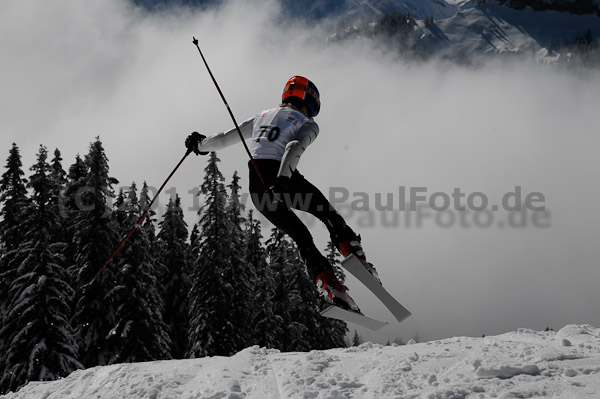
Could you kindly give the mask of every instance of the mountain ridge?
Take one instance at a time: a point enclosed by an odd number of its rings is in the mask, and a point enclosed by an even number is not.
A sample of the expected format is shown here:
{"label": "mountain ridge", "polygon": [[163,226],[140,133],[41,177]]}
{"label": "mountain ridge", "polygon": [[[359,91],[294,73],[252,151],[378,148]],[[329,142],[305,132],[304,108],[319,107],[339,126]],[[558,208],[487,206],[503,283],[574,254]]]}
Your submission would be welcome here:
{"label": "mountain ridge", "polygon": [[[600,0],[343,0],[336,2],[301,0],[277,0],[284,24],[286,17],[304,20],[308,29],[313,24],[320,24],[332,33],[325,40],[330,43],[361,38],[375,39],[375,44],[382,44],[404,55],[424,59],[434,57],[447,59],[461,63],[471,63],[481,58],[522,56],[543,63],[568,63],[583,55],[594,65],[598,63],[598,36],[600,32]],[[180,5],[196,7],[213,7],[223,4],[226,0],[131,0],[136,4],[151,10]]]}

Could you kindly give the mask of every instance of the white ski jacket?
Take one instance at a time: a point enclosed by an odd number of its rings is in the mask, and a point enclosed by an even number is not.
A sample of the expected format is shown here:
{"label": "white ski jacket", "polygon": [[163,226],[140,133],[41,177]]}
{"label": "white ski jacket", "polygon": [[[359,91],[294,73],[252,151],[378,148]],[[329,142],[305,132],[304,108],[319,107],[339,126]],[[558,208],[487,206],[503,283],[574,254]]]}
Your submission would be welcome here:
{"label": "white ski jacket", "polygon": [[[246,120],[239,125],[244,140],[250,139],[249,148],[253,159],[271,159],[281,161],[278,176],[290,177],[297,166],[300,158],[306,149],[316,138],[319,132],[319,128],[316,122],[311,118],[306,116],[296,108],[287,104],[276,108],[264,111],[252,118]],[[240,138],[236,128],[227,131],[215,134],[203,140],[199,146],[199,151],[216,151],[240,142]]]}

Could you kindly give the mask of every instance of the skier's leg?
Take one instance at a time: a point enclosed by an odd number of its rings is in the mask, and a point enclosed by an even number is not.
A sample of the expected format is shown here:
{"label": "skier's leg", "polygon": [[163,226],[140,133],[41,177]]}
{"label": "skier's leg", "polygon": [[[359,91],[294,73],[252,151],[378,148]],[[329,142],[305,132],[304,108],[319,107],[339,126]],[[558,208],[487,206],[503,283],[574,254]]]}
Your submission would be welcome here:
{"label": "skier's leg", "polygon": [[297,170],[293,173],[290,184],[293,191],[291,194],[291,206],[295,208],[309,213],[316,217],[324,223],[330,234],[331,239],[335,246],[339,248],[342,243],[346,241],[358,239],[358,236],[346,222],[320,190],[306,179]]}
{"label": "skier's leg", "polygon": [[362,247],[360,236],[355,233],[346,223],[344,219],[322,193],[320,190],[307,180],[296,170],[292,176],[291,186],[293,190],[291,204],[297,209],[305,211],[310,213],[321,220],[328,228],[332,241],[344,257],[355,255],[363,264],[368,271],[379,281],[380,281],[377,271],[371,263],[367,262],[366,255]]}
{"label": "skier's leg", "polygon": [[[302,258],[306,264],[308,273],[314,281],[323,272],[328,269],[332,269],[331,265],[314,244],[313,238],[310,232],[304,223],[300,220],[296,214],[283,203],[275,204],[272,197],[260,180],[252,166],[250,169],[250,192],[252,200],[256,208],[273,224],[289,236],[296,244]],[[274,180],[279,168],[279,162],[267,162],[270,160],[257,160],[262,175],[268,184]]]}
{"label": "skier's leg", "polygon": [[[325,257],[320,252],[314,243],[313,238],[309,231],[302,221],[289,209],[284,206],[280,206],[273,210],[259,208],[260,203],[254,202],[258,210],[274,225],[290,237],[296,244],[302,258],[306,264],[308,272],[314,282],[318,275],[327,269],[331,269],[331,266]],[[260,198],[260,194],[252,193],[253,202],[256,198]]]}
{"label": "skier's leg", "polygon": [[[255,171],[251,167],[250,172],[250,192],[252,200],[257,209],[272,223],[293,239],[297,245],[301,256],[305,263],[309,274],[316,283],[320,291],[327,296],[330,302],[349,310],[360,312],[359,308],[347,292],[347,288],[339,282],[331,265],[316,247],[311,234],[306,226],[288,206],[285,202],[273,203],[272,193],[268,192],[266,186],[258,177]],[[273,181],[279,168],[275,169],[275,164],[268,162],[262,162],[261,174],[268,185]]]}
{"label": "skier's leg", "polygon": [[254,203],[258,210],[272,223],[293,239],[297,245],[301,256],[305,263],[309,274],[321,292],[328,297],[329,301],[343,308],[360,313],[360,310],[352,298],[348,295],[346,287],[340,283],[336,276],[332,266],[315,245],[312,236],[305,225],[292,210],[288,208],[286,204],[280,203],[274,209],[264,205],[267,201],[260,201],[267,196],[270,197],[270,193],[256,193],[251,191],[251,195]]}

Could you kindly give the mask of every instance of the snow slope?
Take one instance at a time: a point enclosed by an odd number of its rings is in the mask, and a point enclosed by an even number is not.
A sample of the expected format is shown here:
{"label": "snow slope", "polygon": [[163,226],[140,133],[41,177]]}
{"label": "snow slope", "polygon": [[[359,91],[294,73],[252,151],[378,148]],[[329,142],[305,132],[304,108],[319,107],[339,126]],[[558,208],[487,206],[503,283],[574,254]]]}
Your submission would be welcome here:
{"label": "snow slope", "polygon": [[286,353],[254,347],[245,350],[230,358],[222,357],[116,365],[77,371],[64,380],[42,383],[31,383],[19,391],[2,397],[6,399],[76,399],[85,398],[108,399],[139,398],[226,399],[365,398],[531,398],[535,397],[570,398],[600,398],[600,329],[587,325],[569,325],[557,332],[541,332],[523,329],[498,336],[479,338],[460,337],[404,346],[385,346],[369,343],[356,347],[306,353]]}

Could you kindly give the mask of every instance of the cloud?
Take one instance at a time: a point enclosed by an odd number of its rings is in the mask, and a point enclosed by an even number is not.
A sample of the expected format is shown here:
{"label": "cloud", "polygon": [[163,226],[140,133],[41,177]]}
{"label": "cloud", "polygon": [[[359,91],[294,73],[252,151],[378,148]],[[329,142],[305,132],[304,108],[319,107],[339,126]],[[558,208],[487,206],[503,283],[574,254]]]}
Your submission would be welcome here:
{"label": "cloud", "polygon": [[[599,74],[590,70],[582,74],[521,63],[492,63],[472,69],[434,61],[426,63],[404,62],[364,41],[326,44],[327,31],[282,20],[274,1],[256,2],[230,1],[221,7],[201,12],[183,7],[151,14],[118,0],[94,0],[83,2],[60,0],[52,2],[3,1],[0,10],[1,141],[7,157],[11,142],[20,144],[26,167],[32,164],[39,143],[61,149],[68,167],[76,153],[86,153],[88,143],[99,134],[107,150],[112,174],[125,185],[133,181],[158,186],[184,153],[183,138],[194,129],[208,134],[232,128],[232,122],[190,39],[196,37],[238,121],[277,104],[283,84],[293,74],[303,74],[315,82],[321,91],[323,106],[318,119],[322,134],[303,156],[299,167],[303,174],[326,192],[331,187],[343,187],[350,193],[364,192],[373,202],[376,193],[397,193],[400,187],[426,187],[429,194],[442,191],[450,195],[456,186],[466,193],[484,192],[493,202],[515,187],[545,194],[550,226],[515,228],[506,224],[507,213],[497,212],[493,224],[482,229],[473,224],[474,213],[455,213],[456,222],[444,228],[436,218],[453,216],[430,211],[417,228],[415,213],[399,215],[400,225],[388,222],[398,215],[382,212],[350,212],[348,203],[339,207],[362,235],[368,256],[378,268],[386,286],[416,315],[386,334],[408,336],[418,331],[423,339],[460,334],[475,335],[497,333],[520,327],[541,328],[575,322],[598,322],[596,308],[598,213],[594,208],[600,193],[595,183],[598,166],[597,106]],[[204,158],[189,158],[170,184],[191,207],[194,198],[188,192],[201,182]],[[224,174],[229,178],[235,169],[245,176],[247,159],[241,145],[220,152]],[[371,316],[390,318],[356,283],[350,283],[354,297]],[[321,248],[327,239],[324,227],[307,218]],[[470,227],[460,224],[460,217],[467,217]],[[193,212],[188,212],[188,222],[196,220]]]}

